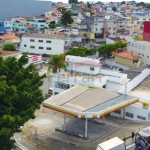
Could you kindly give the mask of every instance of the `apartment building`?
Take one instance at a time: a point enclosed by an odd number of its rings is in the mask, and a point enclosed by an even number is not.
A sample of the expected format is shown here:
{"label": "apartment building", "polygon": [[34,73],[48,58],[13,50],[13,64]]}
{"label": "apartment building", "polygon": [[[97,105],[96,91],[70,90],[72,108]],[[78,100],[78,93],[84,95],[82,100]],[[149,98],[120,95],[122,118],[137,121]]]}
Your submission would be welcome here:
{"label": "apartment building", "polygon": [[4,23],[5,29],[7,33],[12,33],[13,29],[13,23],[10,21],[4,21]]}
{"label": "apartment building", "polygon": [[39,29],[49,28],[48,27],[48,23],[46,23],[46,20],[36,19],[32,19],[34,20],[27,20],[27,23],[32,25]]}
{"label": "apartment building", "polygon": [[0,35],[2,35],[6,33],[5,26],[4,25],[4,21],[0,21]]}
{"label": "apartment building", "polygon": [[19,31],[26,32],[27,31],[27,27],[26,24],[19,22],[15,22],[14,24],[13,22],[13,27],[12,27],[14,31]]}
{"label": "apartment building", "polygon": [[149,53],[150,42],[144,41],[132,41],[128,43],[127,47],[127,51],[131,53],[139,56],[140,58],[141,56],[141,65],[146,65],[146,64],[150,65],[150,51]]}
{"label": "apartment building", "polygon": [[69,46],[70,44],[70,37],[64,35],[60,35],[44,34],[32,34],[28,35],[24,35],[21,40],[20,49],[19,47],[20,52],[24,52],[38,54],[46,54],[51,55],[56,54],[60,54],[64,53],[65,47]]}
{"label": "apartment building", "polygon": [[102,38],[103,37],[104,27],[104,17],[94,17],[94,26],[95,38]]}
{"label": "apartment building", "polygon": [[108,33],[108,37],[113,38],[114,38],[118,37],[117,32],[117,21],[115,20],[106,20],[106,26]]}

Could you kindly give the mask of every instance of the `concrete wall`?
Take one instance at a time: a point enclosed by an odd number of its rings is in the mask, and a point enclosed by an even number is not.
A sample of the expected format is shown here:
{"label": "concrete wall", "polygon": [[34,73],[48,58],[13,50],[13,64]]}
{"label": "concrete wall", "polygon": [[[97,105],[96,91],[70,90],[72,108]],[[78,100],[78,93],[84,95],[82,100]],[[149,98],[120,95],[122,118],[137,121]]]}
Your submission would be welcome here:
{"label": "concrete wall", "polygon": [[136,63],[134,62],[133,64],[133,60],[125,58],[119,56],[115,56],[115,60],[117,64],[118,63],[125,66],[133,68],[137,68],[138,67],[138,63]]}
{"label": "concrete wall", "polygon": [[107,38],[106,39],[106,44],[114,44],[116,42],[114,40]]}

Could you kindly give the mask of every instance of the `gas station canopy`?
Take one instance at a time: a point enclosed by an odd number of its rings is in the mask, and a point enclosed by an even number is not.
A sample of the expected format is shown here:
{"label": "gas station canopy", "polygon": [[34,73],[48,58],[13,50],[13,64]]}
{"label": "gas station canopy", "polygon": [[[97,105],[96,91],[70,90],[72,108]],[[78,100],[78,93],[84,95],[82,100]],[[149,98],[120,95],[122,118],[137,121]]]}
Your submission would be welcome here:
{"label": "gas station canopy", "polygon": [[78,85],[75,86],[55,96],[53,96],[49,98],[43,102],[43,107],[67,114],[80,118],[99,118],[118,110],[130,105],[139,101],[139,99],[138,98],[127,95],[122,94],[105,89],[99,88],[90,87]]}

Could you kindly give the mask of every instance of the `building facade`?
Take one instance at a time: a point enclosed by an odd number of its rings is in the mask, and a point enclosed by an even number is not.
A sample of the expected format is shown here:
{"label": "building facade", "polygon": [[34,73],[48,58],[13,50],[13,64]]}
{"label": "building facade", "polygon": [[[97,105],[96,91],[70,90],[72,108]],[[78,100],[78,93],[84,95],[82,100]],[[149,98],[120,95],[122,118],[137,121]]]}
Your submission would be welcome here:
{"label": "building facade", "polygon": [[127,47],[127,51],[131,53],[139,56],[140,58],[141,56],[141,65],[146,65],[146,64],[150,65],[150,51],[149,53],[150,42],[144,41],[133,41],[129,42]]}
{"label": "building facade", "polygon": [[31,34],[29,35],[24,35],[21,40],[20,48],[18,49],[22,52],[25,52],[37,54],[46,54],[50,55],[57,54],[63,54],[65,46],[69,46],[70,44],[70,37],[62,35],[58,35],[42,34]]}
{"label": "building facade", "polygon": [[0,35],[4,35],[6,32],[5,28],[4,21],[0,21]]}
{"label": "building facade", "polygon": [[4,21],[4,23],[5,29],[7,33],[12,33],[13,29],[12,26],[13,28],[13,23],[10,21]]}

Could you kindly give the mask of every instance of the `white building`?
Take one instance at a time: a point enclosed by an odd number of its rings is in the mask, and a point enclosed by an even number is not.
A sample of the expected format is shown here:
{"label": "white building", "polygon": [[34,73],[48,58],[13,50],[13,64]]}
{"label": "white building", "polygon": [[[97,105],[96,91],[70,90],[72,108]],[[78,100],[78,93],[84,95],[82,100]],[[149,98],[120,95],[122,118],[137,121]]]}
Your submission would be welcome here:
{"label": "white building", "polygon": [[62,35],[45,34],[33,34],[29,35],[24,35],[21,40],[20,49],[19,47],[20,52],[24,52],[38,54],[46,54],[50,55],[57,54],[63,54],[64,52],[65,47],[70,45],[70,37]]}
{"label": "white building", "polygon": [[141,57],[141,63],[142,65],[146,65],[146,64],[150,65],[150,53],[149,49],[150,45],[150,42],[144,41],[130,41],[132,42],[128,42],[127,51],[129,51],[129,52],[137,55]]}
{"label": "white building", "polygon": [[117,26],[117,21],[115,20],[107,20],[107,25],[106,25],[108,32],[108,37],[113,38],[114,38],[118,37],[117,30],[118,29]]}
{"label": "white building", "polygon": [[[61,71],[59,74],[54,74],[52,79],[53,83],[53,95],[56,95],[76,85],[83,85],[91,87],[104,88],[120,93],[128,93],[131,95],[133,95],[129,92],[136,87],[145,79],[150,75],[150,69],[149,67],[145,67],[127,70],[121,73],[117,72],[115,72],[112,70],[106,70],[102,69],[99,63],[98,59],[85,58],[73,56],[66,56],[67,68],[68,71],[66,72]],[[150,121],[150,96],[147,98],[140,97],[141,95],[136,93],[136,97],[139,96],[139,102],[138,102],[134,104],[128,105],[123,109],[118,110],[110,114],[113,116],[127,119],[140,122],[144,121]],[[146,108],[144,104],[146,100],[147,107]]]}
{"label": "white building", "polygon": [[94,27],[95,37],[99,37],[103,35],[104,25],[104,17],[94,17]]}
{"label": "white building", "polygon": [[86,58],[74,56],[68,56],[70,55],[66,56],[67,68],[68,72],[64,72],[62,71],[58,74],[53,75],[53,95],[60,93],[69,88],[75,85],[79,84],[96,87],[103,87],[107,89],[109,89],[113,91],[123,93],[127,93],[137,86],[140,83],[150,74],[150,69],[149,69],[145,67],[141,68],[138,70],[134,69],[130,69],[122,73],[111,70],[102,69],[100,66],[99,61],[98,59]]}
{"label": "white building", "polygon": [[13,28],[13,23],[10,21],[4,21],[5,31],[6,29],[7,33],[12,33],[13,29],[12,26]]}

